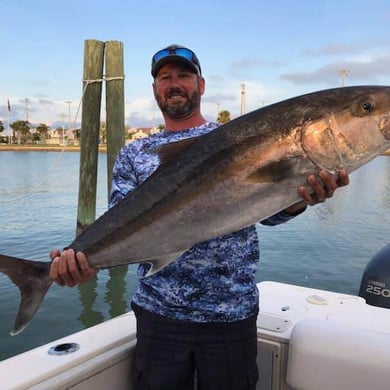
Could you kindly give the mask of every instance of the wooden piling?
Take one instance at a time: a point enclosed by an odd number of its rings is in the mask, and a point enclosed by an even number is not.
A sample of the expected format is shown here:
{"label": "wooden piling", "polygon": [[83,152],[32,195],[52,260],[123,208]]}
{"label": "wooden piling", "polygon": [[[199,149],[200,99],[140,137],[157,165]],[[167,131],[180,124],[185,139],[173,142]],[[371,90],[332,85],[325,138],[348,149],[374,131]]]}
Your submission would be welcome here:
{"label": "wooden piling", "polygon": [[108,200],[110,196],[112,172],[116,157],[119,151],[125,142],[125,117],[124,94],[124,73],[123,46],[122,42],[116,41],[107,41],[105,44],[105,62],[106,84],[106,118],[107,140],[107,170]]}
{"label": "wooden piling", "polygon": [[83,91],[82,112],[82,119],[80,135],[80,163],[79,186],[78,208],[76,234],[80,233],[89,225],[94,222],[96,215],[97,166],[98,162],[98,152],[100,121],[102,82],[97,80],[102,80],[103,76],[104,52],[104,42],[93,40],[86,40],[84,47]]}

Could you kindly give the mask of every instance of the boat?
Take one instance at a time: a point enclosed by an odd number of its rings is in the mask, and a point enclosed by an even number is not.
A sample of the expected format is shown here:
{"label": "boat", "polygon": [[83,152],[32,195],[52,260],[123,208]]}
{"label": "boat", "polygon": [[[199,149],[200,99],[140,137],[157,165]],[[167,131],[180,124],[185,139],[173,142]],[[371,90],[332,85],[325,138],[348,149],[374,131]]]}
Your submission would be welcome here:
{"label": "boat", "polygon": [[[390,381],[390,309],[369,305],[363,297],[270,281],[265,281],[258,284],[261,300],[260,310],[257,321],[259,381],[256,388],[260,390],[288,390],[292,389],[311,390],[388,390]],[[131,366],[136,340],[136,324],[133,312],[129,312],[115,318],[7,359],[0,362],[1,387],[5,389],[117,389],[131,389]]]}

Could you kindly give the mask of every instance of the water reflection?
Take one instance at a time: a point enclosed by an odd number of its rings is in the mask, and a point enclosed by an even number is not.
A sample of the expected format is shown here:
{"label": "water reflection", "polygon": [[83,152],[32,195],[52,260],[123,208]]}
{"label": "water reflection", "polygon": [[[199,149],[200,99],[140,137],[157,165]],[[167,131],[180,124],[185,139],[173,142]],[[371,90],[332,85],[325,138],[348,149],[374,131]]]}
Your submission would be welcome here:
{"label": "water reflection", "polygon": [[[127,279],[128,266],[123,266],[114,268],[108,270],[108,276],[104,291],[104,302],[109,305],[108,311],[109,317],[107,318],[112,318],[127,312],[127,302],[126,297],[128,280]],[[97,304],[98,292],[103,290],[99,286],[99,274],[98,274],[89,281],[78,286],[79,297],[82,305],[82,312],[78,318],[84,327],[90,327],[99,323],[105,320],[105,316],[103,311],[104,305]]]}
{"label": "water reflection", "polygon": [[120,267],[109,269],[109,277],[108,281],[106,285],[105,302],[109,304],[110,309],[109,310],[110,318],[120,315],[127,311],[127,304],[125,296],[127,289],[127,283],[126,278],[128,270],[128,266],[124,266]]}
{"label": "water reflection", "polygon": [[101,311],[97,311],[93,309],[97,296],[98,277],[96,276],[89,281],[78,286],[79,295],[83,310],[78,318],[85,327],[90,327],[104,321],[104,316]]}

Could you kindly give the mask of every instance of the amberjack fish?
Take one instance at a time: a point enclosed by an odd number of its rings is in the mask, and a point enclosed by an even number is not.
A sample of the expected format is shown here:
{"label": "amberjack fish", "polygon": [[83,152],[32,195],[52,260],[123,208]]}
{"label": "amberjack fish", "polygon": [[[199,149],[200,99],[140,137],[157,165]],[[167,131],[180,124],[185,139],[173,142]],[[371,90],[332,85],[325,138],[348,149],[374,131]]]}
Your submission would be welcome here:
{"label": "amberjack fish", "polygon": [[[161,164],[154,174],[80,234],[68,247],[87,255],[91,267],[107,268],[130,263],[151,262],[150,277],[196,243],[254,224],[299,201],[297,188],[305,183],[308,175],[324,169],[332,173],[342,169],[352,172],[390,148],[390,86],[356,86],[332,89],[307,94],[267,106],[242,116],[202,136],[167,145],[150,152],[159,153]],[[50,262],[37,262],[0,255],[0,271],[6,274],[21,290],[22,299],[11,335],[20,333],[33,317],[52,282],[49,276]]]}

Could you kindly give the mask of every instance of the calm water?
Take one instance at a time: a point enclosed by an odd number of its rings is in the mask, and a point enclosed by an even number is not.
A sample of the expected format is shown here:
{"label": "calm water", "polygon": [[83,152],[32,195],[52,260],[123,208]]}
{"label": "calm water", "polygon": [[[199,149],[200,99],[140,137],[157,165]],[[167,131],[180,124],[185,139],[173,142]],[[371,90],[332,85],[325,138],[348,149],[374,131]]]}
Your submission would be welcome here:
{"label": "calm water", "polygon": [[[327,203],[310,209],[298,218],[282,226],[272,227],[259,226],[261,253],[261,262],[257,281],[273,280],[353,294],[357,294],[363,270],[370,258],[381,248],[389,242],[390,232],[390,157],[380,157],[352,174],[350,186],[341,190]],[[38,260],[48,260],[48,252],[53,248],[62,248],[74,239],[77,211],[79,153],[25,152],[0,152],[0,253]],[[19,291],[6,277],[0,274],[0,360],[118,315],[130,309],[129,303],[136,281],[134,265],[128,268],[100,272],[97,279],[78,288],[71,289],[54,286],[50,289],[40,309],[31,324],[21,335],[14,337],[9,336],[19,301]],[[97,216],[104,212],[107,204],[106,154],[99,154],[99,181],[97,208]]]}

